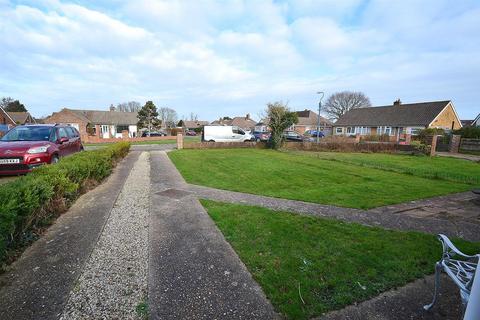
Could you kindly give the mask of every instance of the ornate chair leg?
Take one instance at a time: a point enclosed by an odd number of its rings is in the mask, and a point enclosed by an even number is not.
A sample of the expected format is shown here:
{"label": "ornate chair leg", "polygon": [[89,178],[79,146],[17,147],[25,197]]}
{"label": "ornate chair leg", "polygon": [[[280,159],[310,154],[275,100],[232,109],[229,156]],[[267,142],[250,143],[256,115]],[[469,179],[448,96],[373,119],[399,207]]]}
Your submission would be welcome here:
{"label": "ornate chair leg", "polygon": [[428,311],[429,310],[432,308],[435,303],[436,302],[439,290],[440,280],[440,276],[442,268],[442,266],[440,262],[437,262],[435,265],[435,282],[434,295],[432,303],[424,306],[423,308]]}

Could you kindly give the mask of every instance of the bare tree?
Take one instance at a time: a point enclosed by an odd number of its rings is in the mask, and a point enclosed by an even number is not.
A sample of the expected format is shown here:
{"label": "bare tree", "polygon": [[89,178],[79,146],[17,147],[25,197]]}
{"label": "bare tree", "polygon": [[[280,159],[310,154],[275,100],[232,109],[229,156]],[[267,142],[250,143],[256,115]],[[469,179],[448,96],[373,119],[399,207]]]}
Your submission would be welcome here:
{"label": "bare tree", "polygon": [[142,107],[140,103],[135,101],[131,101],[127,102],[119,103],[116,108],[117,111],[126,112],[138,112],[141,108]]}
{"label": "bare tree", "polygon": [[0,101],[0,106],[1,108],[6,109],[8,106],[10,104],[14,102],[14,101],[15,100],[10,97],[2,97],[2,99]]}
{"label": "bare tree", "polygon": [[360,92],[343,91],[335,93],[330,96],[325,104],[324,110],[328,114],[330,119],[337,120],[343,115],[347,112],[353,109],[362,108],[371,106],[370,100],[364,93]]}
{"label": "bare tree", "polygon": [[170,108],[166,107],[163,107],[159,109],[159,117],[162,122],[162,125],[166,127],[175,127],[177,122],[177,116],[178,118],[176,111]]}
{"label": "bare tree", "polygon": [[198,115],[193,113],[192,111],[190,114],[190,119],[188,120],[193,121],[198,121]]}

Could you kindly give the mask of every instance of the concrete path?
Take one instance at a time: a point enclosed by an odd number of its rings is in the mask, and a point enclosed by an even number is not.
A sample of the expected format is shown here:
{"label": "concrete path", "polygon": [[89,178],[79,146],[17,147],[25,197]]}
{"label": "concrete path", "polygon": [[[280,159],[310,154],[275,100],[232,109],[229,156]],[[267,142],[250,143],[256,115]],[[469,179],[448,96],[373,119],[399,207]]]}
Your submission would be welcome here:
{"label": "concrete path", "polygon": [[461,159],[463,159],[476,162],[480,162],[480,155],[476,155],[459,153],[441,152],[436,152],[435,154],[439,156],[446,157],[451,157]]}
{"label": "concrete path", "polygon": [[242,262],[217,228],[197,199],[195,195],[185,191],[187,185],[168,157],[165,152],[151,152],[151,178],[152,184],[150,226],[149,293],[150,319],[271,319],[276,317],[273,308]]}
{"label": "concrete path", "polygon": [[144,319],[147,315],[151,319],[273,319],[278,317],[260,288],[194,195],[180,190],[186,188],[186,184],[164,151],[140,152],[133,151],[115,170],[107,181],[94,190],[80,197],[68,212],[57,219],[56,223],[17,260],[6,273],[0,277],[0,319]]}
{"label": "concrete path", "polygon": [[300,201],[290,200],[229,191],[194,185],[188,185],[187,190],[202,198],[225,202],[267,207],[274,210],[282,210],[323,217],[332,218],[369,225],[401,230],[413,230],[435,234],[443,233],[451,237],[458,237],[473,241],[480,241],[480,204],[476,200],[476,196],[469,192],[409,202],[404,204],[395,205],[377,208],[368,211],[324,205]]}
{"label": "concrete path", "polygon": [[392,320],[416,319],[433,320],[459,320],[463,318],[463,308],[461,302],[458,288],[446,275],[442,275],[439,296],[436,303],[432,309],[428,311],[423,310],[423,305],[431,303],[433,297],[434,283],[434,276],[429,276],[412,282],[403,287],[383,293],[372,299],[356,304],[352,305],[340,310],[328,313],[316,319],[319,320]]}
{"label": "concrete path", "polygon": [[79,276],[85,263],[89,257],[102,231],[104,225],[131,170],[138,157],[138,153],[132,152],[114,169],[114,173],[102,184],[93,191],[87,193],[80,197],[68,212],[59,217],[43,236],[29,247],[15,263],[10,266],[10,270],[0,276],[0,319],[58,319],[62,312],[76,280]]}

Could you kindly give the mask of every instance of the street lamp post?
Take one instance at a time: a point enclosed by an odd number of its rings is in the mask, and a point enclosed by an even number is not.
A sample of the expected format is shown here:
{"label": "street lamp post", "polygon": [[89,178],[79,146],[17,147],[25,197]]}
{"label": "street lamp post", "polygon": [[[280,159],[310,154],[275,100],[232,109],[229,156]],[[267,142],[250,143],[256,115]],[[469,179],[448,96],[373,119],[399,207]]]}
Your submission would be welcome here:
{"label": "street lamp post", "polygon": [[316,93],[320,95],[319,107],[318,109],[317,126],[317,130],[316,143],[319,143],[320,123],[320,120],[321,116],[320,116],[322,104],[322,100],[324,96],[324,92],[318,92]]}

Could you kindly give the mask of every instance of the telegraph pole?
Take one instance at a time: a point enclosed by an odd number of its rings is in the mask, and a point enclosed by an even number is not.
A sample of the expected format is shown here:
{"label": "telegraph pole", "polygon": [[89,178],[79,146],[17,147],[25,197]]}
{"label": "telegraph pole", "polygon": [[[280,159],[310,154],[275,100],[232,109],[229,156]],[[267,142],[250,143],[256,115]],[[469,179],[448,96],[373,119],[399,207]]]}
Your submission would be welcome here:
{"label": "telegraph pole", "polygon": [[319,143],[320,123],[321,116],[320,116],[322,104],[322,100],[324,96],[324,92],[318,92],[316,93],[320,95],[319,107],[318,108],[317,126],[317,130],[316,143]]}

